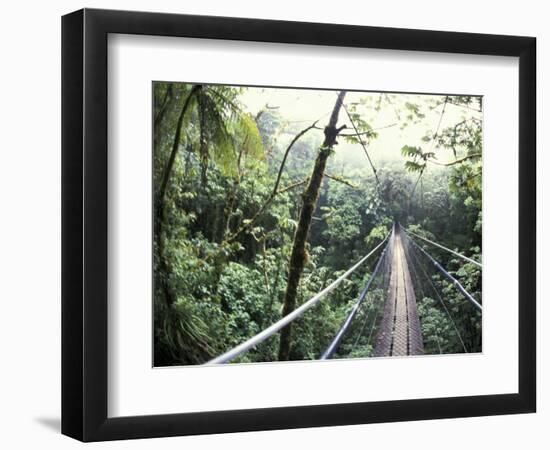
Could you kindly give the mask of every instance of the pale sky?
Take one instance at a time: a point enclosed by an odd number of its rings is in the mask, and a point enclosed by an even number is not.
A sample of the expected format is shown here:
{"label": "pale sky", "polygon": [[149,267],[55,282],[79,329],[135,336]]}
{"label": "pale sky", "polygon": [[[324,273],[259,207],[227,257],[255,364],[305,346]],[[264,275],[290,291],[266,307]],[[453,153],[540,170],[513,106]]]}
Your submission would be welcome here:
{"label": "pale sky", "polygon": [[[241,97],[241,101],[251,113],[255,114],[266,105],[277,108],[284,119],[290,122],[296,122],[299,130],[319,119],[319,127],[325,126],[336,100],[336,91],[309,90],[270,88],[248,88]],[[426,116],[420,123],[401,130],[399,125],[379,130],[379,137],[371,141],[368,151],[376,167],[382,167],[385,162],[397,159],[404,160],[400,150],[405,145],[421,146],[425,151],[431,145],[420,141],[426,132],[435,133],[441,114],[442,105],[432,111],[427,108],[421,108]],[[363,117],[374,129],[384,127],[398,122],[395,110],[391,105],[386,105],[378,112],[364,108],[359,111],[366,113]],[[351,144],[340,139],[335,156],[337,160],[345,160],[358,164],[369,165],[360,144]],[[456,124],[465,118],[474,116],[480,118],[481,114],[463,107],[447,104],[440,128],[441,130],[448,126]],[[421,107],[434,100],[443,101],[443,96],[408,94],[394,94],[399,96],[396,102],[409,102],[419,104]],[[377,102],[379,93],[357,92],[348,92],[344,102],[349,105],[369,96]],[[445,163],[454,159],[451,151],[437,151],[438,160]],[[352,133],[353,129],[344,110],[342,110],[339,119],[339,125],[346,124],[350,128],[344,132]],[[405,111],[401,111],[401,119],[406,115]],[[322,131],[313,131],[322,137]],[[437,166],[430,165],[434,170]]]}

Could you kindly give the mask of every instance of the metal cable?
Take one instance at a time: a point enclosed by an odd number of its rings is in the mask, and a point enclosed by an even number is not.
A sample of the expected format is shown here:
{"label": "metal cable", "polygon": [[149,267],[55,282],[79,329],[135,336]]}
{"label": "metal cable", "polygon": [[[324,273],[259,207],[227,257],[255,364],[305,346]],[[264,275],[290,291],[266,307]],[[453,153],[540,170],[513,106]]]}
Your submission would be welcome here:
{"label": "metal cable", "polygon": [[[370,317],[371,311],[375,312],[374,313],[372,324],[376,323],[377,313],[373,310],[375,306],[375,303],[378,303],[378,298],[374,298],[369,305],[368,309],[365,315],[364,320],[361,327],[359,332],[351,348],[351,352],[356,348],[360,340],[363,336],[368,322]],[[382,287],[386,287],[386,273],[388,269],[387,265],[387,261],[390,252],[386,252],[384,256],[384,260],[383,264],[384,268],[382,283],[381,282]],[[380,290],[380,287],[375,288]],[[389,242],[388,245],[392,245]]]}
{"label": "metal cable", "polygon": [[[385,256],[384,266],[384,272],[382,286],[386,295],[389,287],[389,283],[391,276],[392,269],[393,251],[393,241],[394,237],[395,223],[392,229],[392,234],[390,238],[388,245],[388,250]],[[377,311],[373,317],[366,345],[369,345],[376,325],[378,316],[381,311]],[[366,317],[360,332],[357,338],[352,347],[352,351],[356,347],[359,341],[363,334],[367,324],[368,317]],[[374,304],[372,302],[369,309],[369,314]],[[380,305],[377,306],[379,309]]]}
{"label": "metal cable", "polygon": [[320,358],[321,360],[330,359],[337,350],[340,344],[342,339],[356,315],[370,288],[373,281],[376,277],[389,245],[387,244],[382,253],[373,272],[366,285],[349,314],[347,318],[335,337]]}
{"label": "metal cable", "polygon": [[460,341],[465,353],[469,353],[466,347],[463,339],[454,320],[451,315],[442,297],[429,276],[423,266],[415,255],[414,248],[412,253],[417,265],[419,266],[428,282],[431,285],[432,289],[438,298],[444,309],[453,326],[456,333]]}
{"label": "metal cable", "polygon": [[375,248],[328,286],[299,307],[267,328],[249,339],[210,361],[204,364],[209,365],[227,363],[243,353],[256,346],[293,321],[302,315],[306,311],[312,307],[322,298],[333,290],[345,279],[360,266],[384,244],[388,239],[389,233]]}
{"label": "metal cable", "polygon": [[465,260],[478,266],[478,267],[482,268],[482,264],[475,260],[465,256],[444,246],[430,240],[415,233],[410,230],[407,229],[406,231],[411,234],[431,244],[455,255]]}
{"label": "metal cable", "polygon": [[[413,263],[408,267],[412,267],[413,269],[415,279],[422,294],[422,298],[426,298],[425,292],[419,277],[417,269]],[[435,337],[439,353],[442,354],[442,350],[440,342],[439,333],[437,329],[438,328],[434,328],[434,337]],[[468,353],[465,347],[459,332],[455,324],[455,329],[462,344],[464,349],[465,353]],[[449,313],[444,303],[442,302],[443,305],[448,315]],[[449,314],[449,318],[454,326],[454,321]],[[408,247],[406,250],[408,256],[410,255]],[[416,261],[416,255],[414,255],[415,259]],[[407,243],[407,247],[409,246]],[[441,296],[440,299],[442,301]],[[414,249],[413,252],[414,254]]]}
{"label": "metal cable", "polygon": [[442,354],[442,349],[440,344],[439,337],[437,330],[436,329],[435,334],[436,342],[438,347],[439,353],[440,354]]}
{"label": "metal cable", "polygon": [[354,122],[349,111],[344,103],[342,105],[346,113],[351,124],[354,129],[357,136],[356,136],[362,147],[367,157],[369,163],[373,171],[376,180],[377,186],[380,184],[376,169],[368,152],[366,145],[363,141],[359,132],[359,131]]}
{"label": "metal cable", "polygon": [[409,236],[410,241],[414,244],[414,246],[420,250],[433,264],[445,277],[451,281],[459,292],[479,310],[482,311],[482,305],[474,299],[472,295],[468,293],[458,280],[445,270],[441,264],[439,263],[417,243]]}

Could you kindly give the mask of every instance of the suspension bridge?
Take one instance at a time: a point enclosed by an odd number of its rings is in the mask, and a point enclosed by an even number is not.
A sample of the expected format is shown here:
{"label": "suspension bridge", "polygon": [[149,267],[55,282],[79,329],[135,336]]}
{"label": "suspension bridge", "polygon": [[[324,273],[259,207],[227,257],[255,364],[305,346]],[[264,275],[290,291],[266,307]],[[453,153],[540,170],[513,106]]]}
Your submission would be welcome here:
{"label": "suspension bridge", "polygon": [[[423,335],[418,305],[419,300],[428,296],[436,300],[462,353],[470,352],[460,332],[456,317],[451,314],[449,303],[429,272],[435,273],[458,293],[464,304],[462,310],[481,321],[482,305],[432,254],[426,247],[449,253],[480,270],[482,263],[394,223],[391,232],[366,255],[326,287],[293,311],[251,338],[206,363],[210,365],[231,362],[268,339],[312,309],[353,274],[366,265],[367,261],[377,261],[360,294],[354,302],[340,328],[319,358],[323,360],[334,358],[344,347],[349,355],[359,344],[371,349],[370,356],[379,357],[424,355],[427,336]],[[434,329],[434,338],[440,353],[442,336]]]}

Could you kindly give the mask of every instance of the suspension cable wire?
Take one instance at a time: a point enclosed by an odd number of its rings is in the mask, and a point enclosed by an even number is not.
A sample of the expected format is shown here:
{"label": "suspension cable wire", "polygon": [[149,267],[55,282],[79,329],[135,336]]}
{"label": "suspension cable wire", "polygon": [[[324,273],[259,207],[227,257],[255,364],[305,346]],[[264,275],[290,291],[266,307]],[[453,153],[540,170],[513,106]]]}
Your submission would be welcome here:
{"label": "suspension cable wire", "polygon": [[327,294],[334,290],[337,286],[360,266],[384,244],[388,239],[389,233],[375,248],[339,277],[328,286],[299,307],[281,319],[254,336],[219,356],[214,358],[204,365],[220,364],[229,362],[238,356],[256,346],[296,319],[302,315],[306,311],[315,305],[322,298]]}
{"label": "suspension cable wire", "polygon": [[[351,351],[353,351],[357,346],[360,340],[364,335],[364,332],[367,326],[368,321],[370,313],[371,309],[373,308],[369,308],[369,314],[367,315],[366,316],[359,333],[356,338],[353,344],[352,345]],[[367,341],[367,346],[368,346],[372,332],[373,332],[374,326],[376,323],[377,316],[376,311],[374,311],[375,313],[372,319],[369,335]]]}
{"label": "suspension cable wire", "polygon": [[363,316],[364,319],[360,328],[360,330],[353,344],[352,343],[351,351],[353,351],[356,347],[363,334],[365,328],[368,321],[370,317],[370,313],[372,309],[374,304],[374,300],[371,300],[367,309],[364,313]]}
{"label": "suspension cable wire", "polygon": [[[475,300],[471,294],[469,294],[459,281],[443,268],[443,266],[439,263],[425,250],[413,239],[409,237],[410,241],[414,244],[414,246],[420,250],[432,263],[448,280],[452,282],[458,291],[480,311],[483,309],[481,304]],[[406,234],[408,232],[405,230]]]}
{"label": "suspension cable wire", "polygon": [[359,342],[359,341],[363,335],[365,329],[372,309],[373,304],[372,302],[369,306],[362,325],[358,334],[352,346],[352,351],[355,349]]}
{"label": "suspension cable wire", "polygon": [[369,334],[366,345],[368,346],[370,344],[371,338],[372,338],[376,323],[376,316],[374,321],[373,319],[369,333]]}
{"label": "suspension cable wire", "polygon": [[[370,344],[370,341],[374,332],[374,329],[376,325],[376,318],[378,317],[378,313],[374,315],[374,319],[372,322],[369,333],[369,337],[367,339],[367,348]],[[387,293],[387,290],[386,291]]]}
{"label": "suspension cable wire", "polygon": [[417,186],[423,175],[424,171],[426,167],[425,167],[423,168],[422,168],[419,174],[418,178],[417,178],[410,195],[409,196],[409,206],[416,190]]}
{"label": "suspension cable wire", "polygon": [[[372,299],[366,312],[364,315],[364,319],[359,332],[357,336],[352,345],[351,350],[352,351],[356,348],[359,342],[364,335],[364,332],[371,317],[371,311],[375,314],[372,318],[372,324],[376,324],[377,313],[375,310],[375,303],[379,303],[377,298]],[[382,281],[379,275],[376,281],[378,282],[376,289],[380,289],[380,284],[383,289],[386,285],[386,273],[388,269],[387,263],[390,253],[389,251],[384,254],[384,260],[382,264],[383,269]],[[391,240],[387,244],[388,246],[392,245]]]}
{"label": "suspension cable wire", "polygon": [[[415,278],[419,288],[421,292],[422,298],[426,298],[425,292],[416,267],[410,256],[411,254],[409,251],[409,245],[408,241],[405,250],[408,260],[412,263],[408,266],[413,268],[412,269]],[[442,346],[441,348],[439,333],[436,327],[434,327],[434,335],[437,345],[439,354],[442,354]],[[462,339],[455,325],[455,330],[457,333],[463,345]],[[452,319],[449,314],[449,319],[454,323]],[[467,353],[465,346],[464,348],[465,352]],[[416,256],[414,256],[414,257],[416,261]],[[444,304],[445,310],[447,310]],[[419,264],[418,260],[416,263]]]}
{"label": "suspension cable wire", "polygon": [[[359,331],[352,345],[351,350],[352,352],[356,348],[359,342],[364,335],[364,332],[370,319],[372,318],[372,322],[375,322],[377,315],[375,310],[375,304],[378,300],[378,298],[372,299],[366,312],[364,315],[364,319]],[[374,314],[371,318],[371,313],[372,311]],[[384,281],[382,279],[382,285],[384,285]],[[387,253],[385,257],[387,258]],[[374,288],[377,289],[379,288]]]}
{"label": "suspension cable wire", "polygon": [[421,269],[424,276],[428,282],[434,292],[438,298],[452,324],[455,331],[458,337],[463,348],[465,353],[469,353],[467,349],[463,339],[454,320],[451,315],[440,293],[426,271],[422,264],[417,257],[415,253],[415,249],[413,248],[412,254],[416,263]]}
{"label": "suspension cable wire", "polygon": [[[393,244],[395,223],[392,228],[392,236],[388,244],[388,250],[385,256],[383,277],[382,284],[385,293],[387,294],[389,287],[389,283],[391,276],[392,269],[393,251]],[[377,323],[377,319],[380,312],[373,311],[375,314],[372,321],[366,345],[367,347],[370,343],[373,332]],[[366,327],[367,323],[368,316],[366,316],[361,330],[352,346],[352,351],[354,350],[362,336]],[[370,304],[369,313],[372,307],[374,307],[374,302]],[[381,296],[381,300],[385,297]],[[378,309],[381,305],[377,305]]]}
{"label": "suspension cable wire", "polygon": [[437,346],[438,346],[439,354],[442,354],[442,349],[440,344],[439,335],[436,329],[435,331],[435,335]]}
{"label": "suspension cable wire", "polygon": [[[389,272],[387,279],[384,283],[385,291],[387,296],[389,294],[390,286],[391,275],[393,270],[393,243],[390,249],[389,256],[386,263],[388,267],[387,271]],[[374,333],[375,328],[377,324],[377,320],[378,315],[375,315],[374,319],[371,325],[368,338],[366,343],[367,347],[370,345],[371,339]],[[384,313],[384,308],[382,308],[381,312]]]}
{"label": "suspension cable wire", "polygon": [[376,277],[389,245],[387,243],[376,265],[376,266],[367,283],[364,289],[361,293],[353,307],[342,326],[334,338],[320,358],[321,360],[330,359],[338,349],[341,342],[350,325],[355,317],[369,290],[373,281]]}
{"label": "suspension cable wire", "polygon": [[[430,143],[429,152],[432,151],[441,126],[446,107],[450,97],[446,96],[444,101],[443,106],[435,132],[432,136]],[[425,170],[427,167],[427,160],[425,160],[425,163],[413,188],[409,197],[409,206],[416,189],[418,183],[421,179]]]}
{"label": "suspension cable wire", "polygon": [[362,139],[362,138],[353,120],[345,103],[341,103],[347,115],[349,120],[353,127],[357,136],[356,136],[360,143],[367,157],[369,163],[373,171],[376,180],[377,186],[380,184],[376,169],[369,154],[366,146]]}
{"label": "suspension cable wire", "polygon": [[406,243],[404,247],[406,256],[408,263],[409,261],[411,262],[410,266],[412,269],[414,276],[414,278],[421,292],[422,298],[426,297],[425,296],[425,291],[420,280],[416,266],[412,260],[410,251],[410,244],[408,240],[406,240]]}
{"label": "suspension cable wire", "polygon": [[[390,287],[390,282],[393,269],[393,252],[394,250],[393,241],[395,234],[394,232],[391,239],[390,246],[386,259],[385,263],[386,267],[384,273],[385,278],[383,284],[386,295],[388,295]],[[366,345],[367,347],[370,345],[371,339],[374,333],[375,328],[377,324],[377,319],[379,314],[374,316],[374,319],[371,325]],[[395,224],[394,222],[392,230],[395,230]],[[381,312],[383,313],[383,307]]]}
{"label": "suspension cable wire", "polygon": [[474,264],[479,267],[482,268],[482,264],[475,260],[450,249],[442,245],[428,239],[419,235],[408,229],[406,231],[411,234],[437,247],[453,254],[469,262]]}

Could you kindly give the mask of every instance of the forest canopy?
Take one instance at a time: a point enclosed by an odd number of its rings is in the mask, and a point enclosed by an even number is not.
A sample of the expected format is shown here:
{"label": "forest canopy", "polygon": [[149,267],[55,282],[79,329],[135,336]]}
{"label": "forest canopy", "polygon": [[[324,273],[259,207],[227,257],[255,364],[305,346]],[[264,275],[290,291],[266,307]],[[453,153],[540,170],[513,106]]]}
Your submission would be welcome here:
{"label": "forest canopy", "polygon": [[[412,238],[425,238],[481,262],[482,214],[482,97],[291,89],[157,82],[153,82],[154,289],[154,366],[202,364],[247,340],[290,313],[329,285],[391,234],[395,227],[412,232]],[[370,277],[374,280],[358,314],[339,346],[334,358],[375,356],[376,336],[381,326],[391,263],[386,261],[377,278],[372,277],[384,246],[308,312],[232,361],[236,363],[318,359],[341,328]],[[415,295],[424,354],[481,352],[481,314],[432,264],[403,247]],[[425,249],[477,300],[481,303],[481,268],[450,253],[427,245]]]}

